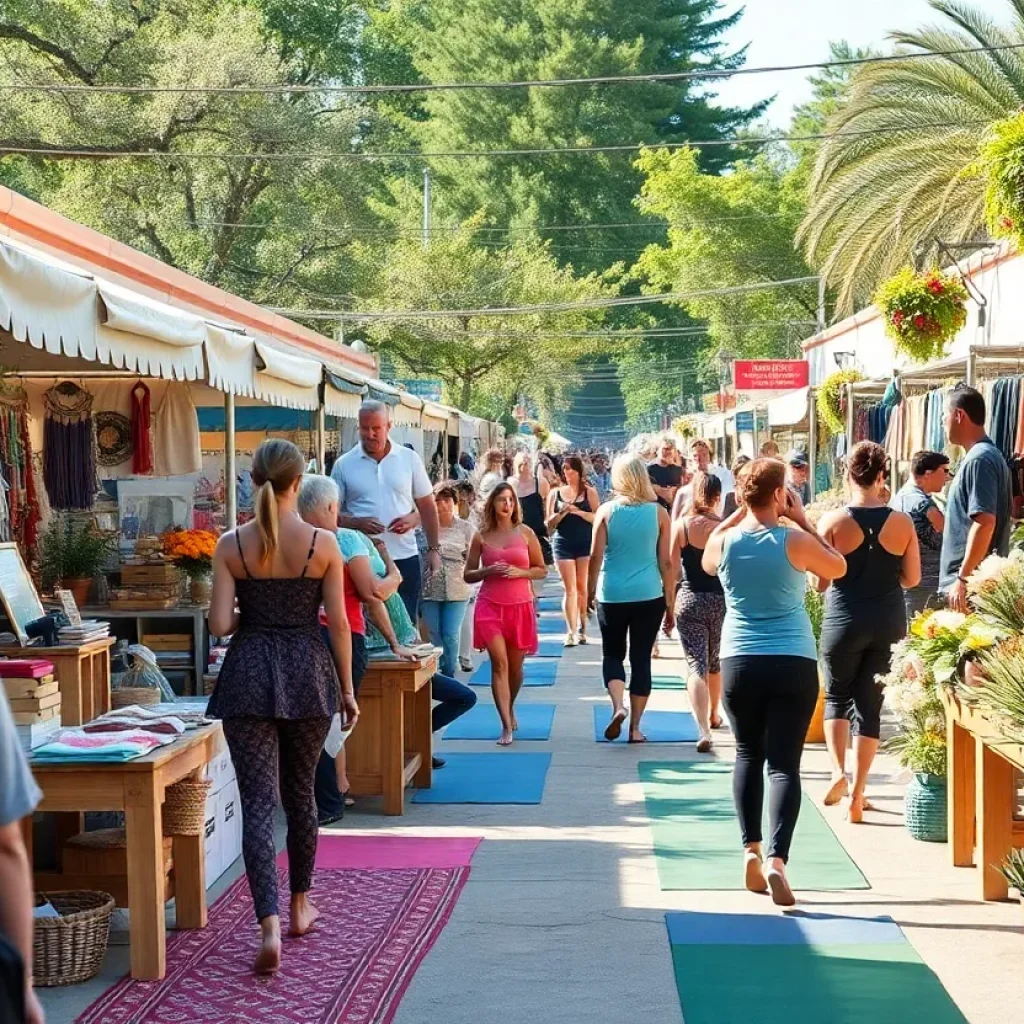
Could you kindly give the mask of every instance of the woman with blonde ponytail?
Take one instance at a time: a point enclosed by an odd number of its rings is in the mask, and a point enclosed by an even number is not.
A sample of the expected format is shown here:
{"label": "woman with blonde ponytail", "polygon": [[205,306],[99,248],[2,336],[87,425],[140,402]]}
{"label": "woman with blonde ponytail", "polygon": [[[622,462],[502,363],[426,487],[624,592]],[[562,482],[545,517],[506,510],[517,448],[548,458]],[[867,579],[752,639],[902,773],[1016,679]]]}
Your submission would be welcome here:
{"label": "woman with blonde ponytail", "polygon": [[[304,936],[320,914],[309,900],[319,830],[314,789],[315,769],[333,716],[340,707],[349,722],[359,716],[352,685],[351,636],[344,604],[344,572],[341,552],[333,537],[301,521],[296,505],[305,462],[298,448],[284,439],[263,441],[254,456],[255,520],[221,536],[214,554],[214,584],[208,620],[212,634],[233,637],[209,705],[209,715],[221,718],[238,779],[243,816],[243,856],[262,936],[254,967],[257,973],[273,973],[280,967],[281,943],[274,821],[278,790],[287,820],[291,891],[289,935]],[[326,615],[330,646],[325,643],[320,627],[320,606]]]}

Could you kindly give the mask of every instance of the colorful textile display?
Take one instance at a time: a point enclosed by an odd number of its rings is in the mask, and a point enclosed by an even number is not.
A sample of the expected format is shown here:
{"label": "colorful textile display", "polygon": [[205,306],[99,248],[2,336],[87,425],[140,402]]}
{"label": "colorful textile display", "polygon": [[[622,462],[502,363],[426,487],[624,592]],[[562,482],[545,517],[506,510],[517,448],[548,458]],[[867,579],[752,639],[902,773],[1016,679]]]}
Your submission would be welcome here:
{"label": "colorful textile display", "polygon": [[93,442],[92,395],[71,381],[63,381],[46,391],[43,397],[45,412],[44,437],[44,481],[50,504],[54,510],[87,509],[92,507],[96,484]]}
{"label": "colorful textile display", "polygon": [[83,728],[61,730],[50,740],[32,751],[32,760],[39,763],[88,762],[123,762],[145,755],[158,747],[174,741],[177,735],[159,735],[149,731],[136,730],[107,734],[86,732]]}
{"label": "colorful textile display", "polygon": [[30,558],[36,544],[40,516],[32,464],[32,454],[29,440],[27,407],[24,393],[19,389],[9,389],[0,394],[0,474],[7,486],[4,493],[7,509],[7,535],[4,539],[18,542]]}
{"label": "colorful textile display", "polygon": [[150,389],[140,378],[133,387],[131,393],[131,405],[130,428],[132,452],[132,470],[134,474],[143,475],[151,473],[154,466],[152,433],[151,426]]}

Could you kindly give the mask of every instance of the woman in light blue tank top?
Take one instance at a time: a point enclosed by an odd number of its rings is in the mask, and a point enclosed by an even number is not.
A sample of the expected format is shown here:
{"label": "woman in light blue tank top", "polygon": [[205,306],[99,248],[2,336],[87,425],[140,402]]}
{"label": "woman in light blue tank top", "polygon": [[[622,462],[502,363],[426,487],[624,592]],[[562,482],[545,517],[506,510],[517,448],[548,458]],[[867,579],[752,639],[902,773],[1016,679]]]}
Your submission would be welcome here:
{"label": "woman in light blue tank top", "polygon": [[[755,459],[743,481],[743,504],[710,536],[702,562],[706,572],[719,574],[725,595],[726,611],[721,644],[724,704],[737,742],[734,793],[745,853],[745,886],[755,892],[771,891],[775,903],[790,907],[795,901],[784,872],[801,803],[800,764],[804,742],[818,695],[816,645],[804,603],[807,571],[823,579],[833,579],[845,573],[845,559],[809,526],[800,502],[785,486],[785,465],[776,459]],[[770,835],[766,865],[762,856],[763,774],[766,760],[770,779],[769,815]],[[779,524],[783,515],[795,529]]]}
{"label": "woman in light blue tank top", "polygon": [[629,743],[645,742],[639,725],[652,688],[651,658],[658,632],[674,593],[674,574],[670,559],[670,522],[667,512],[658,504],[643,460],[624,454],[615,460],[611,474],[614,497],[601,505],[595,518],[588,584],[589,605],[596,599],[603,646],[603,677],[613,707],[605,735],[608,740],[618,739],[627,714],[624,704],[626,673],[624,664],[628,645],[630,665]]}

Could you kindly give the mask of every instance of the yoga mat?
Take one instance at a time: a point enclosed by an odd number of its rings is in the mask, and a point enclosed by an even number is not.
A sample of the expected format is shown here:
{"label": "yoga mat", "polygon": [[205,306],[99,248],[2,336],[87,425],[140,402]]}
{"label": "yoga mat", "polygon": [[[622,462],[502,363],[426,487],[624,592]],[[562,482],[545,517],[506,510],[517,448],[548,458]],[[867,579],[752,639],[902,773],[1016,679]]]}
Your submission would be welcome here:
{"label": "yoga mat", "polygon": [[654,675],[652,679],[654,690],[677,690],[682,691],[686,690],[686,682],[677,676],[665,675]]}
{"label": "yoga mat", "polygon": [[[677,712],[650,710],[644,713],[640,727],[649,742],[659,743],[680,742],[696,742],[700,736],[696,722],[690,712]],[[602,743],[607,743],[604,737],[604,731],[610,721],[612,712],[610,706],[602,704],[593,707],[594,739]],[[628,743],[628,732],[629,720],[623,723],[622,731],[615,743]]]}
{"label": "yoga mat", "polygon": [[[675,977],[686,1024],[719,1024],[726,1021],[755,1021],[759,1024],[818,1024],[825,1021],[840,1021],[844,1024],[901,1024],[918,1020],[936,1024],[967,1024],[935,974],[926,966],[893,921],[845,919],[818,920],[799,927],[807,930],[798,942],[790,929],[762,923],[765,918],[781,923],[791,920],[773,915],[668,914],[668,921]],[[749,942],[749,934],[757,934],[765,941]]]}
{"label": "yoga mat", "polygon": [[[665,890],[743,889],[742,846],[732,795],[732,765],[721,762],[650,762],[641,762],[638,767],[645,794],[661,888]],[[793,889],[831,890],[864,889],[871,887],[806,794],[793,840],[788,876]],[[765,834],[767,838],[768,783],[765,787]]]}
{"label": "yoga mat", "polygon": [[538,604],[538,610],[541,612],[561,612],[561,598],[557,596],[550,597],[540,597]]}
{"label": "yoga mat", "polygon": [[538,618],[538,630],[541,635],[563,635],[565,632],[565,623],[561,616],[553,617],[549,617],[542,615]]}
{"label": "yoga mat", "polygon": [[417,790],[412,802],[442,804],[537,804],[541,802],[551,757],[550,753],[522,753],[507,751],[497,751],[489,753],[447,753],[445,769],[433,773],[431,789]]}
{"label": "yoga mat", "polygon": [[[328,835],[321,832],[318,842],[316,860],[316,870],[351,870],[446,869],[469,867],[473,856],[482,839],[478,837],[463,837],[449,838],[382,835]],[[287,849],[278,854],[277,862],[279,866],[288,866]]]}
{"label": "yoga mat", "polygon": [[549,639],[540,639],[537,654],[532,657],[547,658],[560,658],[565,648],[561,640]]}
{"label": "yoga mat", "polygon": [[[523,672],[524,678],[523,687],[551,686],[555,683],[558,666],[558,662],[550,659],[528,659],[524,661]],[[489,660],[485,660],[476,669],[468,681],[470,686],[489,686],[491,682],[491,666]]]}
{"label": "yoga mat", "polygon": [[[444,734],[444,740],[497,740],[501,732],[501,726],[496,707],[491,703],[479,704],[448,726]],[[542,741],[550,739],[556,705],[546,704],[516,703],[515,714],[519,728],[515,733],[516,740],[529,740]]]}
{"label": "yoga mat", "polygon": [[[316,873],[315,898],[322,915],[314,930],[300,939],[283,938],[281,970],[271,979],[256,976],[250,969],[259,945],[248,881],[243,875],[210,908],[208,928],[167,933],[167,971],[164,981],[137,981],[125,976],[78,1018],[78,1024],[108,1024],[112,1022],[162,1024],[174,1021],[245,1022],[249,1024],[307,1024],[311,1022],[390,1024],[417,969],[448,920],[470,871],[466,868],[379,871],[321,870]],[[288,874],[281,868],[278,881],[283,910],[287,913]]]}

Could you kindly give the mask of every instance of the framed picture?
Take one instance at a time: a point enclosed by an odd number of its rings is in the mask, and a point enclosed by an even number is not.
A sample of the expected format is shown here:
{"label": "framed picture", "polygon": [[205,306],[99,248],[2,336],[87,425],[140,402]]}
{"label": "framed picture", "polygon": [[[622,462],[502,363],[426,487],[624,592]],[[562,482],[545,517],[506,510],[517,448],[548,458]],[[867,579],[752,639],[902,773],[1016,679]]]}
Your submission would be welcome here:
{"label": "framed picture", "polygon": [[82,626],[82,618],[73,594],[68,590],[56,588],[54,593],[61,605],[63,611],[71,626]]}
{"label": "framed picture", "polygon": [[0,543],[0,600],[12,630],[17,636],[20,643],[25,646],[29,639],[26,632],[26,625],[44,616],[45,612],[36,589],[28,572],[16,543]]}
{"label": "framed picture", "polygon": [[189,479],[150,478],[118,481],[119,543],[122,552],[132,552],[139,537],[160,535],[173,528],[193,528],[194,483]]}

